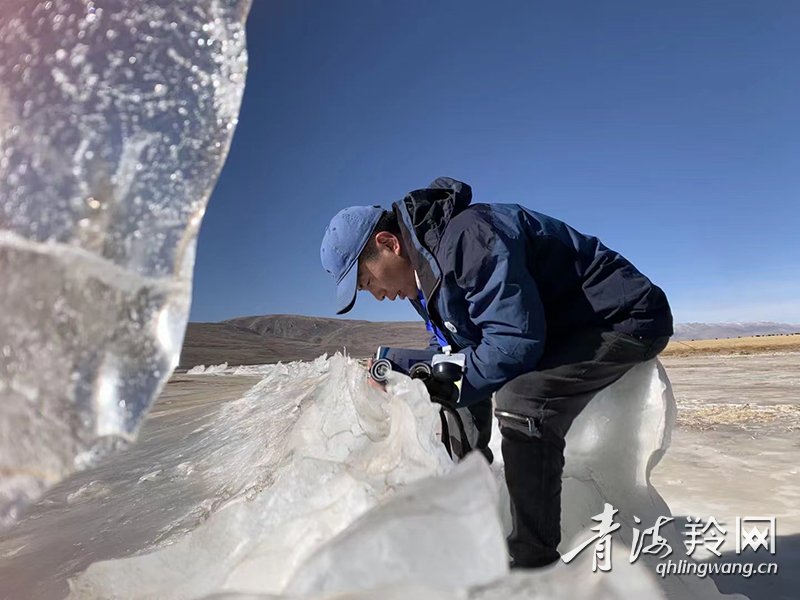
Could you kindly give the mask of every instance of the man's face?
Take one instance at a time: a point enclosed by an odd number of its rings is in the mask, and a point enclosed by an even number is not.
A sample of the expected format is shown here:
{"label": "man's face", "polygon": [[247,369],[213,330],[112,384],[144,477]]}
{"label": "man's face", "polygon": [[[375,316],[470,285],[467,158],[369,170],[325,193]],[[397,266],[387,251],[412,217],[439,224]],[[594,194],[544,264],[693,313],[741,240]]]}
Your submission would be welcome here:
{"label": "man's face", "polygon": [[376,299],[381,300],[385,298],[392,300],[409,298],[416,298],[417,294],[416,281],[413,268],[410,262],[403,254],[399,239],[391,233],[381,231],[368,243],[376,243],[378,247],[378,255],[371,260],[365,261],[359,260],[358,289],[371,292]]}

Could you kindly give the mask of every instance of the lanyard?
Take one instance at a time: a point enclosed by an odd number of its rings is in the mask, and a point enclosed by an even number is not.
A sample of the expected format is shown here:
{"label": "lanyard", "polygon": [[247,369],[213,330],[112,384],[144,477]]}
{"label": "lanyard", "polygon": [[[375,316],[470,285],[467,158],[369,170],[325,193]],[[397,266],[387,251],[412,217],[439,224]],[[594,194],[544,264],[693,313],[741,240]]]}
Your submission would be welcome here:
{"label": "lanyard", "polygon": [[434,325],[431,320],[427,310],[426,301],[421,291],[418,294],[418,299],[424,309],[427,316],[426,321],[426,329],[436,336],[439,345],[443,348],[449,346],[449,343],[439,328]]}

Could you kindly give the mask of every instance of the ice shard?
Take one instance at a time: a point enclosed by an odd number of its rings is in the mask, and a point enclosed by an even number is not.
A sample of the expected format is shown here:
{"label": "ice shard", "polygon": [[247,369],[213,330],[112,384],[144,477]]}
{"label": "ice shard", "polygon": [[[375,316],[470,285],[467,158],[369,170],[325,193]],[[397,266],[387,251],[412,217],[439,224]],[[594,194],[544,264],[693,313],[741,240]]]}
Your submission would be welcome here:
{"label": "ice shard", "polygon": [[[594,517],[602,513],[607,503],[617,510],[613,520],[622,526],[613,534],[620,546],[615,551],[614,566],[624,562],[643,564],[653,573],[668,551],[676,559],[693,560],[685,555],[684,539],[676,526],[670,508],[650,480],[651,473],[669,448],[677,412],[676,403],[666,371],[656,358],[638,365],[625,374],[622,378],[596,395],[574,422],[567,436],[562,501],[562,543],[559,548],[562,558],[590,536],[597,523]],[[741,595],[722,596],[713,580],[692,575],[674,575],[657,579],[659,587],[667,598],[686,600],[713,600],[724,597],[734,600],[747,600]],[[631,552],[631,547],[649,545],[657,540],[663,541],[663,550],[656,553]],[[660,518],[664,523],[652,537],[644,538],[647,529],[653,527]],[[640,539],[634,540],[634,530],[640,531]]]}
{"label": "ice shard", "polygon": [[14,522],[22,508],[50,485],[134,437],[144,414],[177,363],[189,309],[196,238],[206,203],[226,157],[240,107],[247,66],[244,26],[250,0],[172,1],[6,0],[0,8],[0,341],[0,527]]}

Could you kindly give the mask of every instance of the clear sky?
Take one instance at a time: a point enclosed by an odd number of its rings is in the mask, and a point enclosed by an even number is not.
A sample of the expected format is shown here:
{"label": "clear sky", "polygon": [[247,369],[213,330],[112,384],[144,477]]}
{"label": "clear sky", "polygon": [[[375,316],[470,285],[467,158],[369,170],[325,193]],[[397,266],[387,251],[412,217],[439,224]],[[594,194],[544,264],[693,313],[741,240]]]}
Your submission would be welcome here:
{"label": "clear sky", "polygon": [[[669,295],[676,321],[800,321],[800,2],[738,0],[533,2],[344,0],[335,2],[300,0],[254,0],[248,23],[249,71],[241,115],[228,160],[210,201],[199,240],[191,321],[215,321],[236,316],[279,313],[334,316],[334,281],[320,268],[319,243],[329,219],[341,208],[357,204],[390,204],[442,174],[471,183],[475,201],[518,203],[563,220],[625,255]],[[407,302],[378,302],[363,292],[348,317],[375,320],[410,320],[419,318]]]}

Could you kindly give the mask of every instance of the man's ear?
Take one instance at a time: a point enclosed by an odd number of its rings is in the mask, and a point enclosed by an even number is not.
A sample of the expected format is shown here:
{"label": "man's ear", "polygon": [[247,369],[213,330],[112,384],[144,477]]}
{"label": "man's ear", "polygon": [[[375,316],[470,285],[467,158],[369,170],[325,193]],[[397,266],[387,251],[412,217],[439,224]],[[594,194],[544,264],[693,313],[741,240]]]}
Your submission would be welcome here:
{"label": "man's ear", "polygon": [[379,247],[384,247],[393,253],[399,255],[401,251],[400,241],[398,237],[391,233],[383,230],[376,235],[376,242]]}

